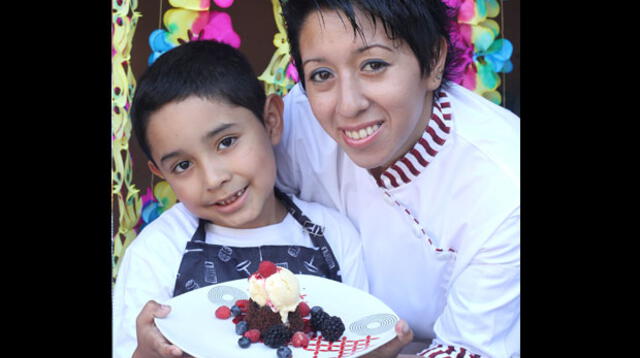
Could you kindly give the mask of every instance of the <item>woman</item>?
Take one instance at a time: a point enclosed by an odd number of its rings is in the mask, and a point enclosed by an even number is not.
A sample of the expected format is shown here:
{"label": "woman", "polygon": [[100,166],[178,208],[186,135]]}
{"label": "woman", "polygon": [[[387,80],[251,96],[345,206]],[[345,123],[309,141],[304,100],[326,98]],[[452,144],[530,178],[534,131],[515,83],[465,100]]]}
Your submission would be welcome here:
{"label": "woman", "polygon": [[408,322],[418,340],[432,343],[419,354],[428,356],[437,352],[439,357],[519,357],[520,289],[519,118],[510,112],[451,82],[456,57],[448,37],[449,11],[440,0],[287,0],[283,8],[291,49],[301,80],[285,98],[285,127],[282,141],[277,149],[279,186],[297,194],[303,199],[332,206],[349,216],[360,231],[371,293],[381,299]]}

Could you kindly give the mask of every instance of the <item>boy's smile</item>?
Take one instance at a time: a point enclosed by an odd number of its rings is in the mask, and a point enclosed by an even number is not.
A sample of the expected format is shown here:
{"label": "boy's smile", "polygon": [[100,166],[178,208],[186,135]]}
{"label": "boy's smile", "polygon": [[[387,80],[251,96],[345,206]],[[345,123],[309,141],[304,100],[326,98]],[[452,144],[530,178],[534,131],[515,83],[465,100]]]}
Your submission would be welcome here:
{"label": "boy's smile", "polygon": [[248,109],[218,100],[203,99],[193,96],[182,101],[169,103],[152,114],[149,120],[147,135],[153,157],[157,166],[150,162],[150,169],[169,183],[180,201],[196,216],[209,220],[218,225],[236,228],[252,228],[274,224],[281,221],[285,215],[285,209],[276,199],[274,193],[276,170],[272,145],[279,139],[275,139],[267,121],[266,127]]}

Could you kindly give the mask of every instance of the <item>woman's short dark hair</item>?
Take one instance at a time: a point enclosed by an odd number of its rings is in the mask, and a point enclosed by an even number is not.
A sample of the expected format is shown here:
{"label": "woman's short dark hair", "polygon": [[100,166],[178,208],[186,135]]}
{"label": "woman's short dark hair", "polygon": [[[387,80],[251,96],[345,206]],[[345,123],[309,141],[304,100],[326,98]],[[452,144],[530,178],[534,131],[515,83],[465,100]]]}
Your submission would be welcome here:
{"label": "woman's short dark hair", "polygon": [[357,33],[363,36],[362,31],[355,19],[355,8],[370,17],[375,25],[380,20],[388,37],[393,40],[401,39],[410,47],[418,60],[422,75],[429,75],[441,49],[441,39],[445,39],[448,48],[443,77],[448,80],[455,78],[457,74],[453,73],[458,56],[449,36],[450,30],[455,14],[453,9],[444,4],[442,0],[281,0],[282,8],[292,55],[301,80],[304,87],[304,73],[300,54],[299,39],[301,28],[311,12],[318,10],[335,10],[341,15],[345,15],[354,30],[354,37]]}
{"label": "woman's short dark hair", "polygon": [[130,112],[133,130],[143,152],[153,161],[146,134],[149,118],[152,114],[166,104],[181,101],[193,96],[211,100],[219,100],[249,109],[262,122],[266,96],[263,88],[245,56],[236,49],[226,44],[208,40],[200,40],[182,44],[160,56],[144,73],[139,80],[134,95]]}

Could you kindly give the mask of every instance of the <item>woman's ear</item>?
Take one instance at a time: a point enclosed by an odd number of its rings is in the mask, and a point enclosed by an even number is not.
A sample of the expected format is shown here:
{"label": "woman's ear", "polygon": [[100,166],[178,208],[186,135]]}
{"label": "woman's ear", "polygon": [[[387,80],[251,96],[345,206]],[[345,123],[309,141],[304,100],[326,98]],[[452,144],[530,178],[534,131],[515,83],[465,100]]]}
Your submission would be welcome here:
{"label": "woman's ear", "polygon": [[148,161],[147,164],[151,172],[155,175],[156,175],[162,179],[165,179],[161,172],[160,171],[157,167],[152,161]]}
{"label": "woman's ear", "polygon": [[444,38],[441,38],[439,50],[435,53],[438,53],[438,58],[435,59],[433,67],[428,79],[429,86],[429,90],[433,91],[439,88],[444,76],[444,69],[448,51],[447,42]]}
{"label": "woman's ear", "polygon": [[264,113],[263,119],[266,131],[271,141],[272,145],[278,144],[281,138],[283,127],[283,116],[284,104],[282,98],[276,94],[271,94],[267,96],[263,113]]}

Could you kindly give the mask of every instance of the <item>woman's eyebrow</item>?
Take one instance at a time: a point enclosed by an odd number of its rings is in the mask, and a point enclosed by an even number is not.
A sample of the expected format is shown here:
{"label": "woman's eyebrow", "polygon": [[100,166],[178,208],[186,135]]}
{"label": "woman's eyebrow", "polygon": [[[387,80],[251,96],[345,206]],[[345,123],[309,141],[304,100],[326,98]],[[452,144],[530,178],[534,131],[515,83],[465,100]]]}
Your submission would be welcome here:
{"label": "woman's eyebrow", "polygon": [[364,52],[374,47],[381,48],[390,52],[393,52],[393,49],[387,46],[380,44],[375,43],[373,44],[367,45],[357,49],[357,52],[360,53]]}

